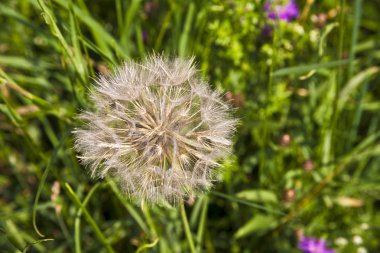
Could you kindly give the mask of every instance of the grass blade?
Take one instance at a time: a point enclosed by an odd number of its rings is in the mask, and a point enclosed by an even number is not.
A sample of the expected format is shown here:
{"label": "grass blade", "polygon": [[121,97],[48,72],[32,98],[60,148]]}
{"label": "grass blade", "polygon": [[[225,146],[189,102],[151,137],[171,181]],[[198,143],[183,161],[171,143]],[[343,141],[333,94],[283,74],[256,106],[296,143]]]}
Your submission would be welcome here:
{"label": "grass blade", "polygon": [[86,208],[72,189],[68,183],[65,183],[65,188],[70,198],[74,203],[77,207],[81,209],[87,221],[88,221],[100,242],[104,245],[108,252],[112,253],[116,253],[111,246],[104,235],[94,219],[92,218],[90,214],[87,210]]}
{"label": "grass blade", "polygon": [[270,209],[258,204],[240,199],[233,196],[227,195],[223,193],[215,191],[212,191],[211,193],[216,196],[224,198],[238,203],[253,207],[258,209],[263,210],[269,213],[272,213],[281,215],[285,215],[286,214],[280,211]]}
{"label": "grass blade", "polygon": [[349,55],[348,72],[348,78],[352,77],[353,71],[353,66],[355,55],[355,50],[357,42],[358,34],[360,25],[360,21],[362,12],[362,0],[355,0],[355,4],[353,9],[354,11],[354,23],[352,32],[351,43],[350,51]]}
{"label": "grass blade", "polygon": [[188,49],[188,40],[191,26],[193,19],[195,9],[195,5],[192,1],[189,6],[189,7],[185,23],[183,32],[182,33],[179,42],[179,55],[183,57],[184,56],[185,56]]}
{"label": "grass blade", "polygon": [[150,232],[147,226],[141,217],[132,205],[126,201],[125,197],[122,195],[120,191],[117,187],[115,183],[111,179],[107,179],[108,184],[110,185],[111,189],[115,194],[119,200],[128,211],[135,220],[140,227],[146,234],[150,234]]}
{"label": "grass blade", "polygon": [[67,132],[61,139],[58,145],[54,150],[54,152],[50,158],[41,179],[39,184],[34,202],[33,209],[33,213],[32,217],[34,230],[35,230],[37,234],[41,237],[45,237],[39,230],[36,223],[36,218],[38,202],[44,185],[50,170],[52,164],[55,160],[58,154],[58,153],[61,149],[67,138],[70,134],[70,132]]}
{"label": "grass blade", "polygon": [[184,205],[183,200],[180,204],[180,211],[183,224],[184,230],[185,230],[185,234],[189,244],[190,250],[192,253],[196,253],[194,242],[192,236],[192,235],[188,221]]}
{"label": "grass blade", "polygon": [[159,238],[155,239],[152,243],[146,244],[143,245],[138,248],[135,252],[136,253],[138,253],[146,249],[151,248],[152,248],[158,243],[159,239],[157,239]]}
{"label": "grass blade", "polygon": [[[81,253],[80,232],[80,224],[81,220],[80,219],[82,215],[83,212],[82,209],[78,209],[77,214],[75,218],[74,227],[75,248],[75,252],[77,253]],[[83,206],[85,207],[93,195],[96,190],[101,186],[99,185],[101,184],[97,183],[91,189],[85,198],[83,202]]]}
{"label": "grass blade", "polygon": [[196,240],[197,242],[197,252],[200,253],[201,253],[203,237],[204,237],[204,232],[206,227],[208,206],[209,200],[208,196],[204,196],[203,200],[203,204],[198,229]]}
{"label": "grass blade", "polygon": [[132,30],[132,21],[134,20],[139,9],[139,7],[142,1],[140,0],[132,0],[130,5],[127,9],[126,13],[125,14],[125,19],[123,29],[121,35],[121,43],[126,49],[128,55],[130,54],[131,50],[131,45],[130,38]]}
{"label": "grass blade", "polygon": [[315,70],[326,68],[332,68],[342,66],[347,64],[349,60],[340,60],[336,61],[333,61],[325,63],[314,64],[306,65],[302,65],[294,67],[285,68],[277,70],[273,72],[273,77],[274,77],[299,74],[305,73],[310,71]]}
{"label": "grass blade", "polygon": [[356,90],[357,90],[358,86],[362,84],[366,79],[380,71],[380,67],[371,67],[359,73],[351,79],[348,83],[340,93],[339,98],[339,103],[340,109],[342,109],[349,98],[350,95]]}

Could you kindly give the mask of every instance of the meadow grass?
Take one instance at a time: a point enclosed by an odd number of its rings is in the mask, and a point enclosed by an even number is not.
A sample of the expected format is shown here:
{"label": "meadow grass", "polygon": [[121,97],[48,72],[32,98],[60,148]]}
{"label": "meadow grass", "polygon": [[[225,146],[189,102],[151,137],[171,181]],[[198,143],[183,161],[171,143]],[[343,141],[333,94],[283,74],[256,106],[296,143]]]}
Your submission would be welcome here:
{"label": "meadow grass", "polygon": [[[297,20],[286,22],[268,19],[264,10],[264,1],[203,1],[152,1],[130,0],[126,1],[44,0],[4,0],[0,5],[0,252],[280,252],[300,252],[297,246],[300,235],[326,239],[337,252],[377,252],[380,248],[380,216],[379,212],[380,186],[380,112],[379,67],[380,53],[379,6],[373,1],[353,0],[297,1],[301,14]],[[137,205],[129,200],[112,178],[92,180],[86,168],[79,164],[73,145],[72,131],[78,124],[76,115],[83,110],[92,108],[88,95],[96,75],[109,73],[125,60],[139,60],[154,52],[185,57],[194,55],[203,76],[236,107],[235,115],[241,122],[236,135],[234,151],[223,163],[223,173],[213,189],[178,208],[167,205]]]}

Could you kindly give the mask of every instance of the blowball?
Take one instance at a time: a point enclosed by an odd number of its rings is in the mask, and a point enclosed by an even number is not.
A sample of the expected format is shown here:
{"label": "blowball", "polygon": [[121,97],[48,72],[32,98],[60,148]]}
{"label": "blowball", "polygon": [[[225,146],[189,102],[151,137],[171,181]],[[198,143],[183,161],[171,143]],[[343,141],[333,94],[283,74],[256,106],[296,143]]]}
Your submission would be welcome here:
{"label": "blowball", "polygon": [[153,56],[140,63],[128,62],[118,68],[112,76],[99,76],[96,81],[95,89],[91,94],[91,99],[95,106],[95,110],[82,112],[79,117],[84,123],[82,127],[75,130],[75,146],[82,164],[87,165],[93,177],[102,178],[107,175],[113,177],[130,198],[151,203],[168,202],[174,204],[211,187],[217,173],[220,160],[229,153],[232,145],[231,140],[237,121],[230,116],[230,108],[217,92],[211,90],[208,85],[198,75],[192,59],[170,59],[159,56]]}

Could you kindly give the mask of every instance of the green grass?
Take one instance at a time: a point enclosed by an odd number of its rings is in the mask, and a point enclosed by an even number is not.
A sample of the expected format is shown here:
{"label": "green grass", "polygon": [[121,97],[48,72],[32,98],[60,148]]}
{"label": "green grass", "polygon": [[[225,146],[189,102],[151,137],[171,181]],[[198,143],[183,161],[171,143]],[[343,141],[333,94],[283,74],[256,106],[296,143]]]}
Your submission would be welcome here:
{"label": "green grass", "polygon": [[[307,12],[305,1],[297,1],[301,9],[305,7],[305,18],[287,23],[267,20],[262,1],[199,0],[186,2],[176,0],[160,1],[6,0],[0,4],[0,151],[0,252],[280,252],[298,252],[296,233],[326,239],[336,252],[353,253],[363,246],[369,252],[379,252],[380,216],[379,212],[380,190],[380,91],[379,87],[380,55],[379,8],[374,1],[350,1],[340,0],[314,1]],[[87,96],[97,75],[111,70],[125,60],[138,60],[154,52],[187,57],[194,55],[203,76],[219,91],[233,96],[236,116],[242,120],[235,138],[234,152],[223,164],[221,179],[210,192],[196,197],[194,202],[181,207],[137,205],[129,200],[110,177],[95,182],[76,157],[71,131],[77,126],[76,113],[92,107]],[[311,22],[321,13],[328,15],[325,24]],[[335,243],[340,238],[348,239],[346,246]],[[359,235],[364,241],[356,245],[352,239]],[[272,26],[272,35],[266,35],[262,30]]]}

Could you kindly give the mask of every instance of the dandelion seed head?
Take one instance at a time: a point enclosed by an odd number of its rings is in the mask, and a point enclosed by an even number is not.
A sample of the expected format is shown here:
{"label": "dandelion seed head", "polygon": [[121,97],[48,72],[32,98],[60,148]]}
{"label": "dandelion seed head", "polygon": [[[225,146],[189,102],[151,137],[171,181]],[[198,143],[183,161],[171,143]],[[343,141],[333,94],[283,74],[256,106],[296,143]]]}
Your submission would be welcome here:
{"label": "dandelion seed head", "polygon": [[90,97],[94,104],[95,110],[82,112],[78,118],[85,123],[82,127],[75,130],[75,145],[82,163],[88,167],[92,177],[102,178],[108,175],[113,177],[131,198],[149,203],[158,203],[164,201],[175,203],[202,191],[209,190],[216,178],[220,160],[231,152],[231,140],[237,121],[230,116],[230,106],[224,102],[219,94],[209,88],[208,84],[200,78],[194,65],[194,59],[169,59],[162,56],[150,56],[140,63],[127,62],[115,70],[115,74],[108,76],[101,75],[97,78],[95,88]]}

